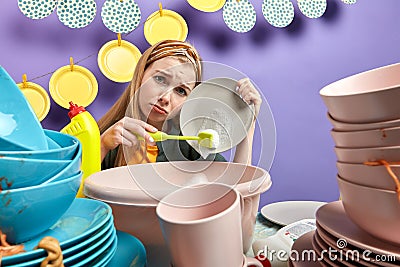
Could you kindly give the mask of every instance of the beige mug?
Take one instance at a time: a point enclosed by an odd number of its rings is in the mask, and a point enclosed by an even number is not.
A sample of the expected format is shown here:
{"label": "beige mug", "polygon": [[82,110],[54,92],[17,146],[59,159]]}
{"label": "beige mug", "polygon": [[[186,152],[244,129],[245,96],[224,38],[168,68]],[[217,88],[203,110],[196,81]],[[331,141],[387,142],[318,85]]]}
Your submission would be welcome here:
{"label": "beige mug", "polygon": [[238,191],[226,185],[217,183],[209,183],[181,188],[171,193],[162,199],[158,205],[156,211],[166,243],[171,255],[172,262],[172,266],[177,267],[200,267],[223,266],[235,267],[250,266],[257,266],[262,267],[261,263],[255,259],[243,257],[242,228],[241,224],[242,210],[241,212],[243,199]]}

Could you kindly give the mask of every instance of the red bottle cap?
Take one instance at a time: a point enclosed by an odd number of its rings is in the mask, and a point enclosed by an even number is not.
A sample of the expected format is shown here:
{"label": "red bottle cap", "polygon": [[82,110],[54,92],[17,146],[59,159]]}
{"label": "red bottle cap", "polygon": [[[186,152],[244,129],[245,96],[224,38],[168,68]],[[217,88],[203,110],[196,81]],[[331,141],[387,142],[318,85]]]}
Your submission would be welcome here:
{"label": "red bottle cap", "polygon": [[68,113],[69,118],[71,119],[77,115],[81,113],[86,111],[86,110],[83,106],[79,106],[76,104],[75,104],[71,101],[69,102],[70,106],[69,109],[70,111]]}

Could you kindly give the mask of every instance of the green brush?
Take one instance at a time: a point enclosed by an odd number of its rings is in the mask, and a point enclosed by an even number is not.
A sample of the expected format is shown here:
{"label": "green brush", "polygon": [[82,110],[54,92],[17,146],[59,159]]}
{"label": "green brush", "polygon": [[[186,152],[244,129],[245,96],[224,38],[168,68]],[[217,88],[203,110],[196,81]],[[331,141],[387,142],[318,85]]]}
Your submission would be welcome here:
{"label": "green brush", "polygon": [[[197,140],[199,144],[200,145],[204,147],[210,148],[214,148],[218,147],[219,143],[219,137],[217,132],[211,129],[208,129],[200,131],[199,132],[197,136],[188,136],[170,135],[165,133],[161,131],[153,132],[148,132],[148,133],[156,142],[168,140]],[[139,139],[143,140],[144,139],[140,137]]]}

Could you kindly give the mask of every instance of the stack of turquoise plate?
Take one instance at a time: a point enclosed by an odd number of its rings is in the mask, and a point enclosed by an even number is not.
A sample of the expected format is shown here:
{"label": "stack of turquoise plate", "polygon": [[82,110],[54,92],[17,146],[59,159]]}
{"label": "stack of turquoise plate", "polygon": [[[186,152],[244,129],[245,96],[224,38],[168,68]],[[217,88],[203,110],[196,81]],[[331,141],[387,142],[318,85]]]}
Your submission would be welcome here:
{"label": "stack of turquoise plate", "polygon": [[65,266],[99,266],[107,266],[113,257],[117,249],[118,240],[116,230],[114,226],[111,208],[106,204],[102,202],[88,199],[81,199],[77,198],[73,202],[69,209],[65,213],[51,228],[32,239],[24,243],[26,252],[2,258],[1,266],[16,267],[29,267],[40,266],[40,263],[47,257],[47,252],[42,249],[35,249],[40,240],[46,236],[51,236],[59,240],[62,251],[64,260],[63,262]]}

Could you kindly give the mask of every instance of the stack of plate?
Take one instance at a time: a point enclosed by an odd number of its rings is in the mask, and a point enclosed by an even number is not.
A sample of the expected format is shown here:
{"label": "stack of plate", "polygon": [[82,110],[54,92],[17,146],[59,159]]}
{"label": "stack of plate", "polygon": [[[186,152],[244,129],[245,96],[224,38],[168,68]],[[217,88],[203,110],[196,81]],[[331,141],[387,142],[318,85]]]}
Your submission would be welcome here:
{"label": "stack of plate", "polygon": [[46,258],[47,252],[42,249],[34,249],[42,238],[46,236],[51,236],[57,239],[60,243],[63,255],[65,266],[104,266],[110,262],[116,251],[117,247],[117,239],[116,230],[114,226],[111,208],[106,204],[97,200],[81,199],[77,198],[61,218],[51,228],[32,239],[24,243],[26,252],[2,258],[1,266],[16,267],[28,267],[39,266],[42,261]]}
{"label": "stack of plate", "polygon": [[290,266],[348,266],[352,267],[365,266],[400,266],[400,248],[394,244],[382,241],[372,236],[360,228],[349,219],[344,209],[341,201],[337,201],[325,205],[318,210],[316,215],[317,223],[317,230],[306,234],[296,240],[292,248],[297,253],[292,253],[292,256],[299,255],[299,258],[291,257]]}

